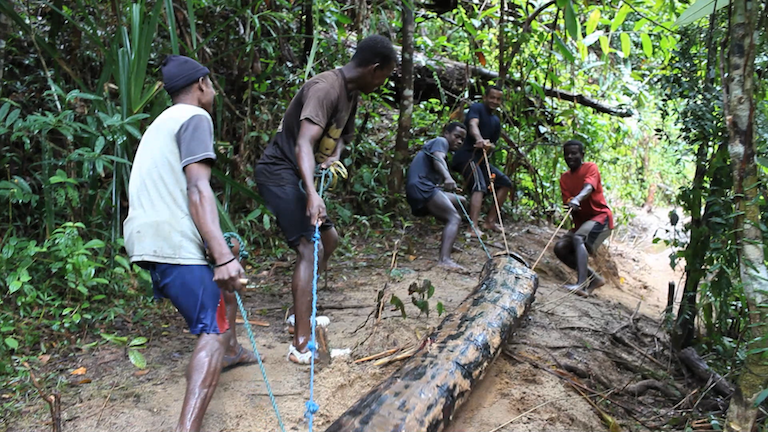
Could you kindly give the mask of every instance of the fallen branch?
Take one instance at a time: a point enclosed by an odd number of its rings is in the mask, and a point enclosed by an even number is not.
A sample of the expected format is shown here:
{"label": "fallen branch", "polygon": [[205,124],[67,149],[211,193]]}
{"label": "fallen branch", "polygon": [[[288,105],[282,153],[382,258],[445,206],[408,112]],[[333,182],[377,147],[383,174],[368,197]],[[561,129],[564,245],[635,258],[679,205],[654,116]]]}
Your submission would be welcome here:
{"label": "fallen branch", "polygon": [[625,338],[619,334],[613,333],[615,334],[611,334],[611,338],[620,344],[631,348],[635,350],[639,353],[644,357],[650,360],[659,366],[663,369],[666,369],[666,366],[656,359],[648,354],[638,346],[629,341]]}
{"label": "fallen branch", "polygon": [[702,358],[698,355],[693,347],[687,347],[678,353],[678,358],[693,372],[696,377],[705,382],[712,382],[714,386],[715,391],[722,396],[726,397],[730,397],[735,390],[733,385],[723,377],[711,369]]}
{"label": "fallen branch", "polygon": [[[248,320],[249,324],[257,326],[265,327],[269,327],[270,325],[268,322],[252,318]],[[235,321],[236,324],[244,324],[244,320],[242,318],[238,317],[237,317]]]}
{"label": "fallen branch", "polygon": [[51,419],[52,432],[61,432],[61,404],[60,395],[55,389],[50,393],[46,392],[36,378],[28,363],[24,361],[23,365],[29,372],[32,385],[36,388],[40,396],[49,406],[51,413],[52,421]]}
{"label": "fallen branch", "polygon": [[[470,78],[474,76],[485,82],[493,80],[498,83],[500,79],[498,73],[481,67],[476,67],[440,56],[428,56],[419,52],[414,52],[414,89],[420,89],[416,93],[439,91],[435,78],[438,78],[440,86],[445,94],[451,91],[462,95]],[[611,106],[595,100],[587,96],[555,88],[541,88],[545,96],[579,104],[593,109],[598,112],[620,117],[630,117],[634,114],[631,108]],[[527,81],[512,78],[507,75],[502,79],[513,86],[524,87],[528,85]],[[353,52],[356,47],[356,34],[350,33],[345,43],[349,50]],[[395,45],[395,49],[399,54],[402,47]]]}
{"label": "fallen branch", "polygon": [[393,349],[387,350],[365,357],[356,360],[352,363],[357,364],[369,361],[376,360],[383,357],[389,356],[403,349],[399,347]]}
{"label": "fallen branch", "polygon": [[647,379],[626,387],[623,392],[634,397],[642,396],[650,390],[656,390],[670,398],[678,399],[682,396],[675,390],[674,390],[657,380],[651,379]]}

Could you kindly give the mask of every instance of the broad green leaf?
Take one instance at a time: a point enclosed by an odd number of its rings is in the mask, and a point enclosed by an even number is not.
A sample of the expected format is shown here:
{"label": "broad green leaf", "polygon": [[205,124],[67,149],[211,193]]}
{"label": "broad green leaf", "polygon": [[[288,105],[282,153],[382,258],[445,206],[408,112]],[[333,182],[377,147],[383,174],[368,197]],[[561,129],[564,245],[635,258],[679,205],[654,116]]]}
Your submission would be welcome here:
{"label": "broad green leaf", "polygon": [[588,55],[588,51],[587,47],[582,41],[578,41],[577,44],[577,49],[579,53],[580,57],[582,61],[586,60],[586,59]]}
{"label": "broad green leaf", "polygon": [[575,59],[574,55],[560,37],[556,35],[554,35],[556,45],[561,54],[570,62],[573,62]]}
{"label": "broad green leaf", "polygon": [[758,156],[756,158],[756,162],[763,167],[768,168],[768,158],[764,157]]}
{"label": "broad green leaf", "polygon": [[604,31],[600,30],[589,34],[583,39],[583,43],[585,46],[589,46],[596,42],[600,37],[604,35]]}
{"label": "broad green leaf", "polygon": [[571,38],[575,40],[579,40],[581,35],[580,34],[579,25],[573,5],[573,1],[569,0],[565,8],[565,23],[567,31]]}
{"label": "broad green leaf", "polygon": [[17,340],[11,337],[7,337],[5,340],[5,344],[10,348],[14,350],[18,349],[19,344]]}
{"label": "broad green leaf", "polygon": [[[175,17],[172,0],[165,0],[165,9],[168,26],[170,37],[171,46],[173,54],[179,55],[179,48],[178,37],[176,32]],[[138,49],[138,47],[134,47],[134,49]]]}
{"label": "broad green leaf", "polygon": [[599,39],[600,44],[603,55],[606,55],[610,53],[610,46],[608,36],[600,36]]}
{"label": "broad green leaf", "polygon": [[619,10],[613,20],[610,28],[611,32],[615,32],[623,23],[627,15],[631,10],[629,6],[625,4]]}
{"label": "broad green leaf", "polygon": [[[190,35],[197,35],[196,26],[196,20],[194,10],[194,0],[186,0],[187,6],[188,17],[190,25]],[[197,37],[192,37],[192,43],[194,52],[197,50]]]}
{"label": "broad green leaf", "polygon": [[437,312],[438,312],[438,316],[440,316],[446,311],[442,302],[438,302],[436,306]]}
{"label": "broad green leaf", "polygon": [[595,8],[589,16],[586,25],[586,34],[590,34],[594,33],[597,27],[601,14],[600,9]]}
{"label": "broad green leaf", "polygon": [[676,26],[684,26],[692,23],[701,18],[708,16],[712,13],[728,5],[730,0],[717,0],[716,5],[714,0],[697,0],[694,4],[690,5],[678,18],[675,23]]}
{"label": "broad green leaf", "polygon": [[642,18],[635,23],[633,30],[635,31],[639,31],[644,25],[648,23],[648,20],[644,18]]}
{"label": "broad green leaf", "polygon": [[646,33],[642,33],[641,36],[642,48],[646,57],[651,58],[653,53],[653,49],[651,40],[648,34]]}
{"label": "broad green leaf", "polygon": [[122,256],[118,255],[117,254],[114,258],[114,259],[119,265],[126,269],[130,271],[130,264],[126,258]]}
{"label": "broad green leaf", "polygon": [[753,405],[754,408],[758,408],[768,397],[768,389],[763,389],[758,395]]}
{"label": "broad green leaf", "polygon": [[624,57],[624,58],[628,58],[630,56],[631,48],[631,44],[629,35],[626,33],[621,33],[620,36],[621,46]]}
{"label": "broad green leaf", "polygon": [[143,345],[147,343],[148,339],[145,337],[136,337],[129,343],[129,347],[134,347]]}
{"label": "broad green leaf", "polygon": [[70,91],[66,96],[66,102],[70,102],[76,98],[90,100],[103,100],[103,98],[99,96],[87,93],[81,91],[76,89],[77,90]]}
{"label": "broad green leaf", "polygon": [[9,293],[13,293],[19,290],[22,286],[22,282],[15,280],[9,284]]}
{"label": "broad green leaf", "polygon": [[10,113],[7,117],[5,123],[6,127],[10,128],[11,126],[16,120],[19,116],[21,112],[18,108],[14,110],[10,112]]}
{"label": "broad green leaf", "polygon": [[10,110],[11,104],[9,103],[4,103],[0,109],[0,121],[2,121]]}
{"label": "broad green leaf", "polygon": [[146,360],[142,353],[135,349],[129,349],[128,352],[129,359],[133,365],[140,369],[145,369],[147,366]]}
{"label": "broad green leaf", "polygon": [[83,246],[85,249],[94,248],[102,248],[106,245],[105,244],[102,240],[96,239],[92,239]]}
{"label": "broad green leaf", "polygon": [[567,4],[570,1],[568,0],[556,0],[556,4],[558,8],[564,8]]}

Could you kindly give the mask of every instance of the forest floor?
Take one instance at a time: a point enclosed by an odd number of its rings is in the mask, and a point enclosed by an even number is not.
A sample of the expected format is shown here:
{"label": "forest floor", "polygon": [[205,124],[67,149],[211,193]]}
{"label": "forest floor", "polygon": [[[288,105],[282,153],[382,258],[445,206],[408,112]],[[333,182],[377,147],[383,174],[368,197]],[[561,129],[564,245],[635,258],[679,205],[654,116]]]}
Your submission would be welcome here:
{"label": "forest floor", "polygon": [[[490,431],[513,419],[502,431],[577,431],[682,429],[687,424],[697,431],[709,427],[696,413],[723,402],[703,396],[670,353],[669,341],[661,323],[670,281],[679,282],[681,274],[669,268],[669,252],[662,243],[652,244],[654,233],[669,229],[666,209],[648,213],[642,210],[629,226],[619,227],[601,250],[598,268],[609,282],[587,299],[571,295],[558,287],[574,278],[574,273],[558,262],[550,249],[536,268],[541,283],[526,320],[457,413],[447,431]],[[353,363],[354,359],[415,343],[440,322],[435,306],[440,300],[448,313],[474,289],[486,257],[475,238],[460,236],[454,258],[472,271],[469,276],[448,272],[435,266],[441,226],[425,221],[407,229],[405,235],[372,240],[346,233],[347,251],[332,262],[327,287],[319,291],[320,311],[331,318],[329,333],[332,348],[352,348],[351,358],[337,359],[316,374],[315,398],[320,407],[315,422],[316,430],[323,430],[365,393],[399,367],[398,361],[379,367],[374,362]],[[73,357],[49,361],[45,367],[72,382],[62,392],[64,431],[171,431],[177,420],[185,389],[184,372],[196,339],[184,331],[184,322],[168,304],[161,304],[158,322],[145,352],[149,368],[139,371],[129,362],[124,349],[106,343]],[[290,305],[290,262],[267,261],[258,269],[248,269],[252,279],[244,300],[250,316],[269,325],[253,327],[286,430],[305,430],[304,405],[309,393],[309,369],[288,363],[285,358],[290,338],[283,323],[285,308]],[[206,431],[276,431],[278,426],[257,364],[224,372],[203,423]],[[510,249],[533,263],[554,231],[554,227],[514,223],[507,227]],[[4,428],[15,431],[48,430],[49,415],[44,403],[33,401]],[[359,329],[374,308],[377,293],[386,284],[405,304],[407,318],[387,308],[372,337],[373,319]],[[409,302],[408,285],[428,278],[436,288],[428,318]],[[396,278],[388,275],[396,240],[398,253]],[[250,347],[243,325],[237,325],[238,339]],[[495,245],[504,244],[499,234],[488,240]],[[84,367],[86,375],[70,375],[73,370]]]}

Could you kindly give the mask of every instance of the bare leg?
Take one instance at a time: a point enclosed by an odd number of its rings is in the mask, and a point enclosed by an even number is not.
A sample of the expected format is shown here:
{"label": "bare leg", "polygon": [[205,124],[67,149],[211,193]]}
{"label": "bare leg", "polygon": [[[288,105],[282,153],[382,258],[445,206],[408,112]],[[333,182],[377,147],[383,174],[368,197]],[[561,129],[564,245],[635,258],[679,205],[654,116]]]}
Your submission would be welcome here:
{"label": "bare leg", "polygon": [[[307,349],[306,347],[311,337],[311,325],[310,321],[311,315],[312,292],[311,291],[314,261],[314,246],[312,242],[302,237],[297,248],[296,248],[298,255],[292,281],[292,289],[295,319],[294,346],[299,352],[304,353]],[[324,251],[321,241],[319,247],[318,256],[321,263],[324,258]]]}
{"label": "bare leg", "polygon": [[478,230],[480,235],[484,234],[480,231],[480,227],[478,224],[479,217],[482,205],[483,197],[484,196],[483,192],[472,192],[470,200],[470,210],[469,212],[471,221],[474,226]]}
{"label": "bare leg", "polygon": [[187,386],[183,405],[179,421],[176,428],[176,432],[196,432],[200,430],[205,412],[214,393],[220,376],[223,357],[234,330],[232,325],[229,330],[223,334],[204,334],[199,337],[186,372]]}
{"label": "bare leg", "polygon": [[450,256],[453,244],[457,236],[461,219],[454,205],[444,192],[438,192],[435,196],[430,199],[426,206],[430,213],[445,224],[442,236],[440,251],[439,264],[443,266],[454,268],[461,267],[450,258]]}
{"label": "bare leg", "polygon": [[[488,216],[486,220],[486,228],[495,230],[500,232],[500,228],[498,225],[499,220],[498,215],[494,204],[493,210],[489,212]],[[498,203],[499,209],[501,209],[508,195],[510,188],[506,187],[502,187],[496,190],[496,198]]]}
{"label": "bare leg", "polygon": [[330,258],[333,253],[338,245],[339,237],[335,227],[321,232],[321,239],[324,252],[319,264],[319,271],[323,272],[327,270],[327,265]]}
{"label": "bare leg", "polygon": [[250,350],[240,346],[237,340],[235,325],[236,325],[236,317],[238,308],[234,292],[233,294],[222,290],[223,297],[226,308],[226,314],[227,320],[230,325],[231,333],[223,361],[222,366],[225,370],[233,366],[243,364],[243,365],[258,362],[255,354]]}

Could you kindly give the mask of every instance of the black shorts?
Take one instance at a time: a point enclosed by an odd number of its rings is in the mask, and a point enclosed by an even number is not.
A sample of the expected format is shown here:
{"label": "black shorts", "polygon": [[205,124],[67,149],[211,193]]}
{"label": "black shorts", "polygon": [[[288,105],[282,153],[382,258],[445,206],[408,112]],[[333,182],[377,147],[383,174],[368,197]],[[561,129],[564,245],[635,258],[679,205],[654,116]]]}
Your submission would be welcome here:
{"label": "black shorts", "polygon": [[[273,185],[258,183],[259,194],[264,198],[266,206],[275,216],[289,247],[296,249],[302,236],[311,242],[315,232],[315,229],[306,213],[307,209],[307,194],[298,187],[298,180],[292,184],[286,185]],[[320,232],[325,231],[334,227],[333,221],[326,217],[320,228]]]}
{"label": "black shorts", "polygon": [[594,255],[599,247],[610,234],[611,230],[607,225],[607,219],[604,224],[593,220],[590,220],[583,223],[577,230],[567,232],[563,238],[571,239],[575,236],[581,236],[587,250],[590,255]]}
{"label": "black shorts", "polygon": [[[490,181],[488,175],[488,170],[484,162],[477,162],[470,160],[463,168],[461,173],[464,177],[465,181],[465,188],[471,190],[471,192],[481,192],[486,193],[490,192]],[[494,175],[494,184],[496,189],[504,187],[512,188],[511,180],[501,171],[496,166],[490,165],[491,174]]]}

